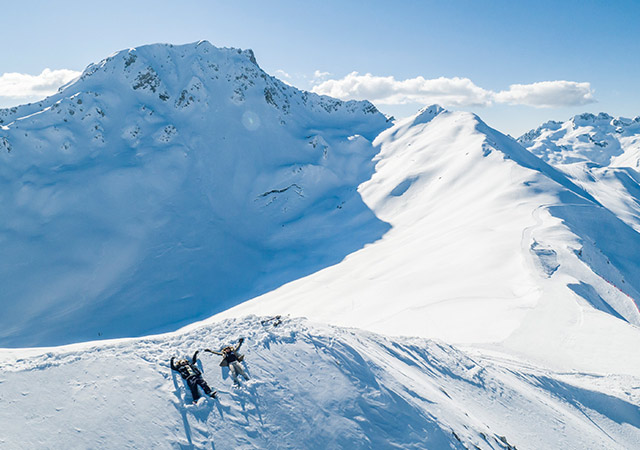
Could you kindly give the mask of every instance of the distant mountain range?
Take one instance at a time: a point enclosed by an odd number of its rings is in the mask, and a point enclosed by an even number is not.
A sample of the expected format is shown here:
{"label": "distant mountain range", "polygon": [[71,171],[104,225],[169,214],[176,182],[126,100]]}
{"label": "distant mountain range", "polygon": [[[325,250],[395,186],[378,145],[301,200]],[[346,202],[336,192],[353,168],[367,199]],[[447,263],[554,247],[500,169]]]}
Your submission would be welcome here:
{"label": "distant mountain range", "polygon": [[567,122],[548,121],[536,129],[528,132],[518,138],[518,142],[535,154],[551,164],[568,164],[576,162],[590,162],[603,166],[631,167],[637,170],[640,166],[640,116],[630,119],[620,117],[615,118],[605,113],[595,115],[587,113],[572,117]]}

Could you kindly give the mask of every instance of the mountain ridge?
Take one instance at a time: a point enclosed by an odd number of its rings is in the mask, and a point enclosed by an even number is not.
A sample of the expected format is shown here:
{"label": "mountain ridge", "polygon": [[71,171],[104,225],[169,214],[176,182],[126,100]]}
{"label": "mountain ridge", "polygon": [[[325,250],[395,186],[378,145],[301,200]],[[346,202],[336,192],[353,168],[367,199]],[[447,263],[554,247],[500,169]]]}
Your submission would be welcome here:
{"label": "mountain ridge", "polygon": [[615,117],[602,112],[597,115],[586,113],[575,115],[565,122],[549,121],[519,137],[517,141],[530,151],[553,164],[569,164],[579,162],[589,162],[604,166],[618,167],[629,166],[639,169],[640,141],[640,116],[630,119],[622,117]]}

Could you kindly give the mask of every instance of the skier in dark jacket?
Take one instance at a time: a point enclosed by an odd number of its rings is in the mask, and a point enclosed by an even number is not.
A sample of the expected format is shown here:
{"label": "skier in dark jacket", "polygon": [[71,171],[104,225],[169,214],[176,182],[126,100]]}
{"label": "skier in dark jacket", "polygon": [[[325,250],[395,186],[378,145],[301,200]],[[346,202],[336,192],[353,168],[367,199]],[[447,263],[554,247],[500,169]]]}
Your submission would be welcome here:
{"label": "skier in dark jacket", "polygon": [[202,377],[202,373],[196,365],[198,352],[196,350],[190,363],[187,359],[182,359],[175,362],[175,357],[172,357],[170,362],[172,370],[179,372],[181,376],[187,383],[191,391],[194,404],[200,397],[198,390],[198,385],[200,385],[205,393],[213,398],[216,398],[216,391],[213,391]]}
{"label": "skier in dark jacket", "polygon": [[241,346],[245,338],[240,338],[237,345],[234,347],[227,346],[220,351],[215,351],[208,349],[203,350],[224,357],[220,364],[221,367],[229,367],[230,374],[235,384],[239,384],[238,375],[242,375],[245,380],[249,380],[249,377],[244,370],[240,362],[244,360],[244,355],[237,354],[237,352]]}

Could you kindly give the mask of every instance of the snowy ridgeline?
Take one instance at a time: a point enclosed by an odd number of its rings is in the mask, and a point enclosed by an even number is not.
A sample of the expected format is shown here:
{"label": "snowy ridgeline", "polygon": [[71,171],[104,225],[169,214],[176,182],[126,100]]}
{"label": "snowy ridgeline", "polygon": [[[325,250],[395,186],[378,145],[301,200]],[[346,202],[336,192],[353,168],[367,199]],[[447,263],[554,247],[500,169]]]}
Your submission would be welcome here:
{"label": "snowy ridgeline", "polygon": [[[444,343],[416,338],[393,339],[366,332],[311,323],[301,319],[285,319],[280,326],[262,325],[257,317],[251,316],[196,328],[188,332],[140,339],[81,344],[47,350],[3,350],[0,354],[0,447],[4,449],[45,448],[54,449],[195,448],[218,449],[291,448],[320,449],[340,448],[455,449],[631,449],[640,441],[640,413],[638,409],[640,378],[590,375],[585,373],[555,373],[511,360],[469,355]],[[196,349],[215,348],[234,342],[240,335],[245,337],[246,368],[252,379],[237,389],[218,365],[220,359],[204,352],[200,362],[208,383],[218,391],[218,399],[202,398],[195,406],[179,375],[168,368],[170,356],[191,356]],[[615,390],[610,385],[626,385],[627,389]]]}

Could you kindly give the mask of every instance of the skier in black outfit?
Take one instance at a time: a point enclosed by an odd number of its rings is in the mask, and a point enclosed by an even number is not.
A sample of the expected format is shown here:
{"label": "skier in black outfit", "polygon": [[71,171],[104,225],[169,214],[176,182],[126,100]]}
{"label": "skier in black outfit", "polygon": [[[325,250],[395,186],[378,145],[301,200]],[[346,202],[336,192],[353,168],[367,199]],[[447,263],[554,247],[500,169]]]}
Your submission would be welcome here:
{"label": "skier in black outfit", "polygon": [[191,391],[194,404],[200,397],[198,390],[198,385],[200,385],[205,393],[213,398],[216,398],[216,391],[213,391],[202,377],[202,373],[196,365],[198,352],[196,350],[190,363],[187,359],[181,359],[174,363],[175,357],[171,357],[171,369],[179,372],[181,376],[187,383]]}
{"label": "skier in black outfit", "polygon": [[219,352],[208,349],[203,350],[209,352],[224,357],[220,364],[221,367],[229,366],[230,374],[236,385],[239,384],[238,375],[242,375],[245,380],[249,380],[249,377],[244,370],[240,362],[244,360],[244,355],[240,355],[236,353],[239,349],[245,338],[240,338],[237,345],[233,347],[228,346],[224,348]]}

